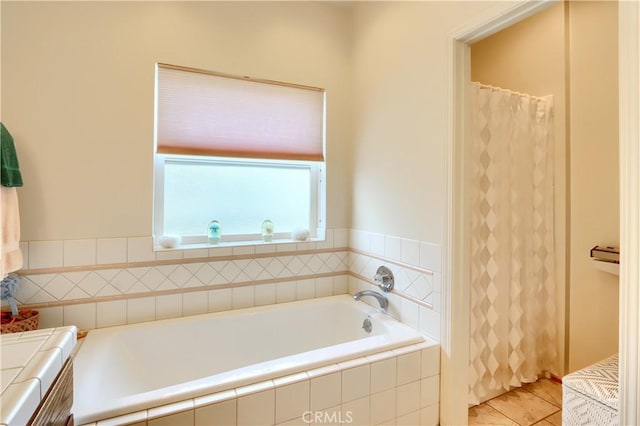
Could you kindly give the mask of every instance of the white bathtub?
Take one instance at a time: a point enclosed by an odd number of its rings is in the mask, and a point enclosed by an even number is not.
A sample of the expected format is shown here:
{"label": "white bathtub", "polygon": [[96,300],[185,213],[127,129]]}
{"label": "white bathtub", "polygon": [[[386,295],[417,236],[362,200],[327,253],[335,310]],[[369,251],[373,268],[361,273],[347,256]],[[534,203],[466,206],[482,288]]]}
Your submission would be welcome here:
{"label": "white bathtub", "polygon": [[[424,341],[421,334],[388,316],[378,313],[369,305],[354,301],[349,294],[310,300],[108,328],[91,331],[82,344],[74,360],[74,400],[73,411],[76,424],[83,424],[205,395],[356,358]],[[370,313],[373,328],[371,334],[364,331],[362,325]]]}

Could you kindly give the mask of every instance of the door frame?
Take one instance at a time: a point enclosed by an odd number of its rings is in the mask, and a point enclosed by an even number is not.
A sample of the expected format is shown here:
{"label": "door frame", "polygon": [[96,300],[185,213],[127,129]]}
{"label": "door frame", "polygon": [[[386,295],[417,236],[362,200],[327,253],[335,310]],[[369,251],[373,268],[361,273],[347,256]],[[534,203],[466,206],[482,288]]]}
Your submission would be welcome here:
{"label": "door frame", "polygon": [[[441,389],[441,424],[468,424],[468,399],[459,397],[468,393],[469,335],[469,246],[468,165],[469,153],[464,142],[468,139],[468,102],[467,87],[470,80],[470,45],[526,18],[556,3],[552,0],[523,0],[507,8],[503,6],[486,12],[448,35],[447,134],[445,154],[445,234],[443,238],[443,263]],[[618,3],[620,142],[620,236],[621,256],[620,281],[620,424],[640,424],[640,371],[638,364],[640,349],[640,292],[639,288],[640,278],[640,151],[639,147],[640,111],[640,44],[640,3],[636,1],[623,1]]]}

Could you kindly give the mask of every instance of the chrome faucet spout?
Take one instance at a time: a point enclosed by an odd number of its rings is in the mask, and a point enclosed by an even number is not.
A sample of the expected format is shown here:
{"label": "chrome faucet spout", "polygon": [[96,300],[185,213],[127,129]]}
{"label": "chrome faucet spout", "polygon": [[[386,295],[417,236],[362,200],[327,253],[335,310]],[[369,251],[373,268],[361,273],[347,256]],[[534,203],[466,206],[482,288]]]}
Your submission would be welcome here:
{"label": "chrome faucet spout", "polygon": [[365,296],[370,296],[376,298],[379,303],[382,310],[386,312],[388,307],[388,301],[387,297],[382,294],[372,290],[365,290],[357,293],[353,296],[354,300],[359,300]]}

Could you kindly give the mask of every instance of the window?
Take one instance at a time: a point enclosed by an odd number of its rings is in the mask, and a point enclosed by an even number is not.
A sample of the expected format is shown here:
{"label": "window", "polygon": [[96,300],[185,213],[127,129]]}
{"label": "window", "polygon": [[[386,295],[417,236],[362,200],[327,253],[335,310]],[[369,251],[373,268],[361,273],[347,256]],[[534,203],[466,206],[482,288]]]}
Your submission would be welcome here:
{"label": "window", "polygon": [[223,243],[261,240],[261,224],[267,218],[274,223],[275,241],[288,239],[295,228],[307,228],[312,237],[324,237],[324,91],[317,88],[230,76],[212,72],[158,64],[156,68],[154,175],[154,236],[172,235],[181,237],[184,245],[207,243],[207,227],[212,220],[220,221]]}

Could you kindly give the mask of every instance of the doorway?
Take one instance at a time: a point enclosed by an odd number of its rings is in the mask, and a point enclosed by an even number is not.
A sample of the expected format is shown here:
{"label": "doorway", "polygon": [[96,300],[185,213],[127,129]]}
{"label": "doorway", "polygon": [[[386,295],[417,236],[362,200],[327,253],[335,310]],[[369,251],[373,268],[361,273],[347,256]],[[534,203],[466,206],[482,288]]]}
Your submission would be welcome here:
{"label": "doorway", "polygon": [[[445,314],[451,327],[443,333],[443,350],[452,355],[450,360],[443,360],[443,373],[441,417],[444,423],[461,424],[466,422],[466,403],[459,398],[460,393],[466,393],[467,385],[469,315],[468,260],[467,221],[468,201],[465,197],[466,168],[468,164],[468,157],[463,144],[466,138],[466,122],[468,114],[465,88],[470,78],[469,45],[548,7],[550,3],[525,2],[492,16],[485,16],[450,35],[450,75],[449,94],[451,114],[447,171],[448,189],[447,234],[445,238],[445,270],[451,271],[450,275],[444,278],[450,285],[450,308]],[[625,264],[621,271],[620,298],[622,305],[620,320],[621,328],[620,351],[622,360],[626,355],[628,362],[621,361],[621,419],[629,419],[628,423],[634,423],[638,418],[639,377],[637,364],[639,291],[632,284],[638,281],[638,219],[640,210],[637,193],[631,190],[638,187],[638,133],[638,73],[638,36],[640,32],[640,6],[623,1],[620,5],[620,61],[626,65],[621,67],[620,82],[621,130],[620,139],[621,155],[621,248],[629,258],[637,261]]]}

